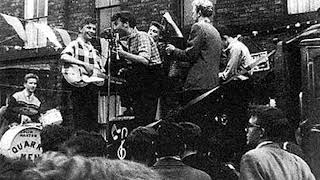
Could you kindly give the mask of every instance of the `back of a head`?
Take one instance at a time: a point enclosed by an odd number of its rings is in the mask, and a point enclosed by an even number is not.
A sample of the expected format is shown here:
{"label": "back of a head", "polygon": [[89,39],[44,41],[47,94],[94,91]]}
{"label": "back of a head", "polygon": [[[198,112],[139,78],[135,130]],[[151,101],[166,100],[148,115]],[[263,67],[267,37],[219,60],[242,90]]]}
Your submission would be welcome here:
{"label": "back of a head", "polygon": [[264,130],[264,137],[268,139],[273,141],[278,142],[286,141],[288,138],[288,132],[290,132],[290,125],[288,120],[283,112],[279,109],[274,107],[266,106],[258,106],[252,111],[251,115],[257,117],[257,124],[261,126]]}
{"label": "back of a head", "polygon": [[142,164],[136,162],[125,160],[116,160],[104,159],[97,157],[93,158],[91,158],[91,161],[95,162],[99,167],[102,163],[103,164],[106,172],[109,172],[106,174],[109,174],[107,179],[114,180],[132,180],[136,179],[143,180],[161,180],[160,176],[157,172],[150,168]]}
{"label": "back of a head", "polygon": [[73,133],[73,129],[70,127],[66,127],[58,125],[48,125],[43,128],[40,134],[41,138],[41,143],[43,151],[43,152],[50,151],[58,151],[60,146],[71,137]]}
{"label": "back of a head", "polygon": [[209,17],[213,15],[214,7],[213,8],[213,3],[209,0],[194,0],[192,3],[193,8],[195,8],[195,12],[200,12],[201,16],[205,17]]}
{"label": "back of a head", "polygon": [[134,129],[128,136],[125,142],[126,149],[128,149],[128,154],[130,154],[134,160],[140,161],[147,161],[152,159],[155,152],[154,151],[154,145],[157,134],[155,130],[152,128],[144,127],[140,126],[140,127]]}
{"label": "back of a head", "polygon": [[188,146],[186,147],[190,148],[194,150],[197,150],[199,141],[200,141],[201,133],[201,128],[197,125],[193,123],[189,122],[180,122],[179,125],[183,128],[183,132],[182,136],[183,142]]}
{"label": "back of a head", "polygon": [[122,11],[118,13],[117,13],[111,17],[111,21],[117,21],[115,20],[120,19],[121,22],[124,23],[129,23],[129,26],[132,28],[136,27],[136,20],[132,13],[128,11]]}
{"label": "back of a head", "polygon": [[219,31],[221,37],[223,37],[225,35],[230,37],[234,37],[238,34],[230,28],[224,25],[221,24],[217,26],[217,30]]}
{"label": "back of a head", "polygon": [[62,145],[62,151],[69,153],[71,155],[80,155],[88,157],[99,156],[107,156],[107,144],[101,135],[97,133],[82,131],[78,131],[68,140]]}
{"label": "back of a head", "polygon": [[173,122],[163,121],[162,121],[157,130],[159,135],[158,136],[156,146],[157,144],[157,152],[160,157],[167,156],[172,156],[177,155],[182,151],[183,143],[182,135],[183,129],[179,124]]}
{"label": "back of a head", "polygon": [[38,162],[35,168],[27,169],[29,170],[24,171],[23,175],[23,179],[28,180],[52,180],[50,179],[57,180],[83,180],[94,179],[99,180],[110,179],[110,174],[106,171],[107,167],[103,164],[99,164],[92,161],[82,156],[71,156],[69,157],[60,153],[54,152],[46,152],[43,156],[40,162]]}

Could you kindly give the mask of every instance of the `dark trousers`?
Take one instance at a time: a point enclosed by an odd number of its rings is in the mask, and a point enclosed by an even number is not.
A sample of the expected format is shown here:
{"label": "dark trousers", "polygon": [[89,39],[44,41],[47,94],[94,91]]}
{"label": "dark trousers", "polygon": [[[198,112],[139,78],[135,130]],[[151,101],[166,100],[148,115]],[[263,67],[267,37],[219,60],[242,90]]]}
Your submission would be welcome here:
{"label": "dark trousers", "polygon": [[134,113],[135,119],[138,125],[146,125],[155,121],[155,117],[157,108],[158,97],[160,96],[160,78],[159,67],[149,67],[149,68],[139,65],[141,66],[135,66],[128,74],[126,78],[127,81],[125,85],[121,88],[120,93],[122,105],[127,108],[132,108]]}
{"label": "dark trousers", "polygon": [[98,132],[98,88],[96,85],[90,84],[84,87],[74,87],[70,85],[65,81],[64,82],[64,87],[71,91],[71,95],[70,98],[72,102],[72,106],[73,124],[75,129],[78,130],[84,130],[89,132],[92,131]]}

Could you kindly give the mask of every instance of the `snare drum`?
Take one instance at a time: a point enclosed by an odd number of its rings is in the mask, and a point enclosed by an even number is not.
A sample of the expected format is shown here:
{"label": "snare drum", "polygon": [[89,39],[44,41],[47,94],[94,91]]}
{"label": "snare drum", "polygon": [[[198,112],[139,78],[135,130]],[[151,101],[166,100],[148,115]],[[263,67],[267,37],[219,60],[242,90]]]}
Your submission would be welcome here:
{"label": "snare drum", "polygon": [[12,158],[18,158],[23,159],[34,160],[39,157],[41,156],[42,152],[41,143],[40,132],[42,128],[40,123],[30,123],[20,126],[15,126],[6,131],[4,135],[2,137],[0,141],[0,152],[7,157]]}
{"label": "snare drum", "polygon": [[63,120],[62,117],[62,116],[59,110],[57,109],[53,109],[46,111],[46,113],[40,116],[39,120],[42,124],[44,126],[56,124],[57,125],[61,124]]}

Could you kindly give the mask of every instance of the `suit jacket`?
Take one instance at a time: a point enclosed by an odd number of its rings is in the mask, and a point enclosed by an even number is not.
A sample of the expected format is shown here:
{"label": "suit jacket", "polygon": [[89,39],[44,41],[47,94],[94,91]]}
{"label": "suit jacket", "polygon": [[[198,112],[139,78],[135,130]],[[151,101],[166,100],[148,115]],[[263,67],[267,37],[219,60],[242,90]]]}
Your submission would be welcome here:
{"label": "suit jacket", "polygon": [[215,87],[219,84],[219,80],[218,76],[221,54],[222,47],[222,43],[219,32],[216,29],[210,22],[201,21],[192,25],[190,35],[188,41],[188,47],[184,50],[176,48],[173,53],[175,55],[182,58],[187,61],[190,62],[191,66],[188,73],[184,87],[185,90],[204,90],[211,89]]}
{"label": "suit jacket", "polygon": [[200,170],[191,167],[186,165],[180,160],[168,157],[168,158],[161,159],[153,165],[153,169],[157,171],[163,178],[163,180],[211,180],[210,176],[206,173]]}
{"label": "suit jacket", "polygon": [[182,160],[183,163],[189,166],[203,171],[209,174],[212,180],[222,180],[220,179],[229,180],[238,180],[239,178],[235,172],[235,171],[231,169],[217,159],[214,159],[206,157],[199,153],[195,153],[197,154],[193,154],[183,157]]}
{"label": "suit jacket", "polygon": [[299,157],[282,149],[281,149],[279,145],[272,142],[261,146],[249,151],[242,157],[240,167],[240,180],[315,180],[315,178],[306,162]]}

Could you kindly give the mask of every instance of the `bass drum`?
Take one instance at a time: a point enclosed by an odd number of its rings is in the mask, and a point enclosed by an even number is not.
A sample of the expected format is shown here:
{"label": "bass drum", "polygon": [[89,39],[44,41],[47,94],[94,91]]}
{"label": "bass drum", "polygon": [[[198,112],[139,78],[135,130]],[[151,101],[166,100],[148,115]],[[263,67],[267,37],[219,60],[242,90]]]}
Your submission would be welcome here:
{"label": "bass drum", "polygon": [[42,127],[40,123],[30,123],[23,125],[19,126],[15,126],[6,131],[2,137],[0,141],[0,153],[1,153],[7,157],[12,158],[17,158],[21,159],[34,160],[41,156],[42,153],[41,142],[40,134]]}

